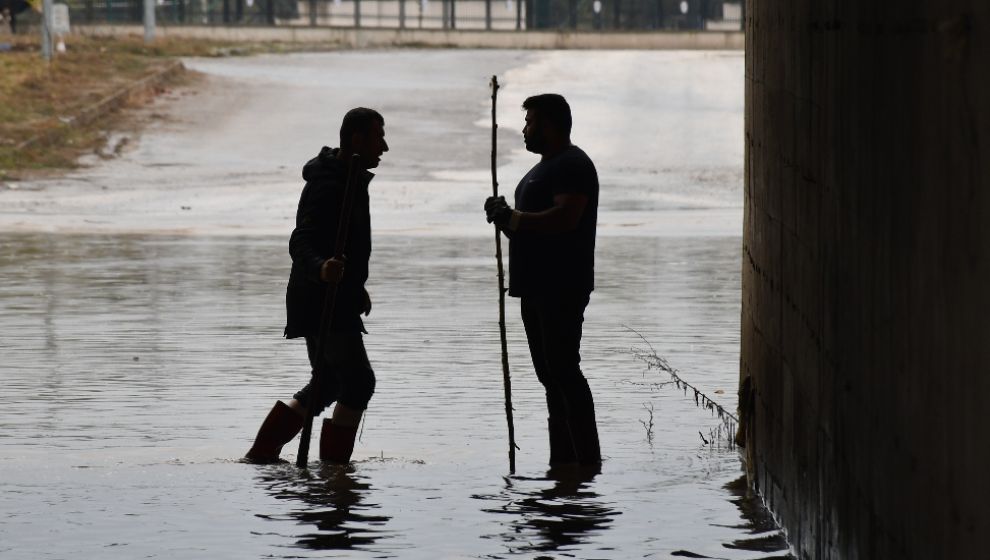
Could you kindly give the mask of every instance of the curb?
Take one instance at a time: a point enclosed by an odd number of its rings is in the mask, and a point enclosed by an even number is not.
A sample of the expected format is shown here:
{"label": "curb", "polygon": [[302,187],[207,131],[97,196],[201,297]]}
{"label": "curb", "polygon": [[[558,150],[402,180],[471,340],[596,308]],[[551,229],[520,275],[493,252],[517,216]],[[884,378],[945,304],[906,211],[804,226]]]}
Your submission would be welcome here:
{"label": "curb", "polygon": [[[156,28],[156,35],[165,38],[190,38],[252,43],[276,42],[326,44],[339,48],[362,49],[399,48],[406,44],[422,48],[556,49],[713,50],[744,51],[746,35],[741,31],[622,31],[614,32],[539,30],[518,31],[514,30],[387,28],[311,26],[205,25],[163,25]],[[144,28],[139,24],[82,24],[73,27],[73,33],[92,36],[143,36]]]}
{"label": "curb", "polygon": [[84,108],[75,115],[67,118],[59,118],[60,125],[31,137],[16,146],[15,150],[21,150],[36,145],[45,145],[55,143],[67,128],[87,125],[109,114],[118,110],[134,97],[153,89],[161,84],[186,70],[182,62],[177,60],[170,63],[162,70],[138,80],[118,91]]}

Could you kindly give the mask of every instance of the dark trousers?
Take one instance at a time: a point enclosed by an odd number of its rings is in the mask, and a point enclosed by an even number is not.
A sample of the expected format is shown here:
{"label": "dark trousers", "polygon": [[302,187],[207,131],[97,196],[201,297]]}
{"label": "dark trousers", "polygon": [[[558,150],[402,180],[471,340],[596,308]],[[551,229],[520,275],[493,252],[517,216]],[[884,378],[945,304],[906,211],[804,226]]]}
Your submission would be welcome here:
{"label": "dark trousers", "polygon": [[601,457],[592,393],[580,367],[580,346],[584,312],[589,300],[589,294],[522,297],[521,301],[522,317],[536,374],[545,389],[549,415],[548,422],[550,441],[550,464],[577,462],[588,465],[600,463]]}
{"label": "dark trousers", "polygon": [[[365,410],[375,389],[375,377],[364,346],[361,332],[331,331],[324,342],[323,357],[317,354],[317,340],[315,336],[306,336],[307,351],[314,376],[308,384],[299,391],[293,397],[317,415],[335,401],[355,410]],[[319,396],[311,403],[316,392],[317,381],[315,376],[318,370],[321,374]]]}

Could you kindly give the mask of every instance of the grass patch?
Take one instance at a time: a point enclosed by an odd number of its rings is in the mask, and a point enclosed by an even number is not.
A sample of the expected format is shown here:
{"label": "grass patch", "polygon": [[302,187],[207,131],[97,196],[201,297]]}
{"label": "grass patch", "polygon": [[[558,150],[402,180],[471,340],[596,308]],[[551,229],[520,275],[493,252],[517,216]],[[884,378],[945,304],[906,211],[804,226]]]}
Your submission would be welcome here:
{"label": "grass patch", "polygon": [[[48,64],[42,59],[37,36],[2,37],[12,48],[8,51],[0,51],[0,180],[19,177],[37,171],[71,169],[80,155],[101,148],[107,131],[120,124],[122,116],[118,113],[86,125],[65,126],[65,121],[95,103],[121,90],[135,81],[162,70],[174,59],[185,56],[227,56],[317,49],[312,45],[291,45],[276,43],[250,44],[171,38],[158,39],[153,45],[146,45],[140,37],[98,37],[70,36],[67,40],[67,52],[58,55]],[[20,145],[31,138],[45,133],[48,140],[19,149]]]}

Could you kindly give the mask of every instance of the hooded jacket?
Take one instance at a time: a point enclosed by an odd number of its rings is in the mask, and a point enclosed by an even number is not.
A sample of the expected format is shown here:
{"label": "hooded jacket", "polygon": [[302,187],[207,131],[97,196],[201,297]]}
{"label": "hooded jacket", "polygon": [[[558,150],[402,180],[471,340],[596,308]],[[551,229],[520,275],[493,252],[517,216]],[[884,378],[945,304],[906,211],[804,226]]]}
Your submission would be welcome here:
{"label": "hooded jacket", "polygon": [[[333,256],[348,172],[348,162],[337,159],[338,148],[323,147],[318,155],[304,165],[302,172],[305,183],[298,206],[295,225],[289,243],[292,266],[286,294],[287,323],[284,334],[287,338],[317,336],[328,284],[319,279],[323,261]],[[344,253],[346,260],[343,278],[338,286],[330,329],[336,331],[364,331],[360,315],[364,307],[365,287],[371,250],[371,235],[368,186],[374,175],[363,169],[355,169],[353,201]]]}

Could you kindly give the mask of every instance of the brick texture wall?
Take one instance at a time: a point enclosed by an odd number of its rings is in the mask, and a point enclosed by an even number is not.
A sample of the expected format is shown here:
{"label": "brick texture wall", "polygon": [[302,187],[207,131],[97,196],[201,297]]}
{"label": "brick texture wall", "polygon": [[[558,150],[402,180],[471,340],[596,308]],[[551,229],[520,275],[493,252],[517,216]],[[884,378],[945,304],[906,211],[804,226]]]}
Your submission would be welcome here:
{"label": "brick texture wall", "polygon": [[741,399],[752,480],[785,525],[801,559],[990,559],[990,453],[990,0],[748,0],[746,12],[746,158],[741,377]]}

